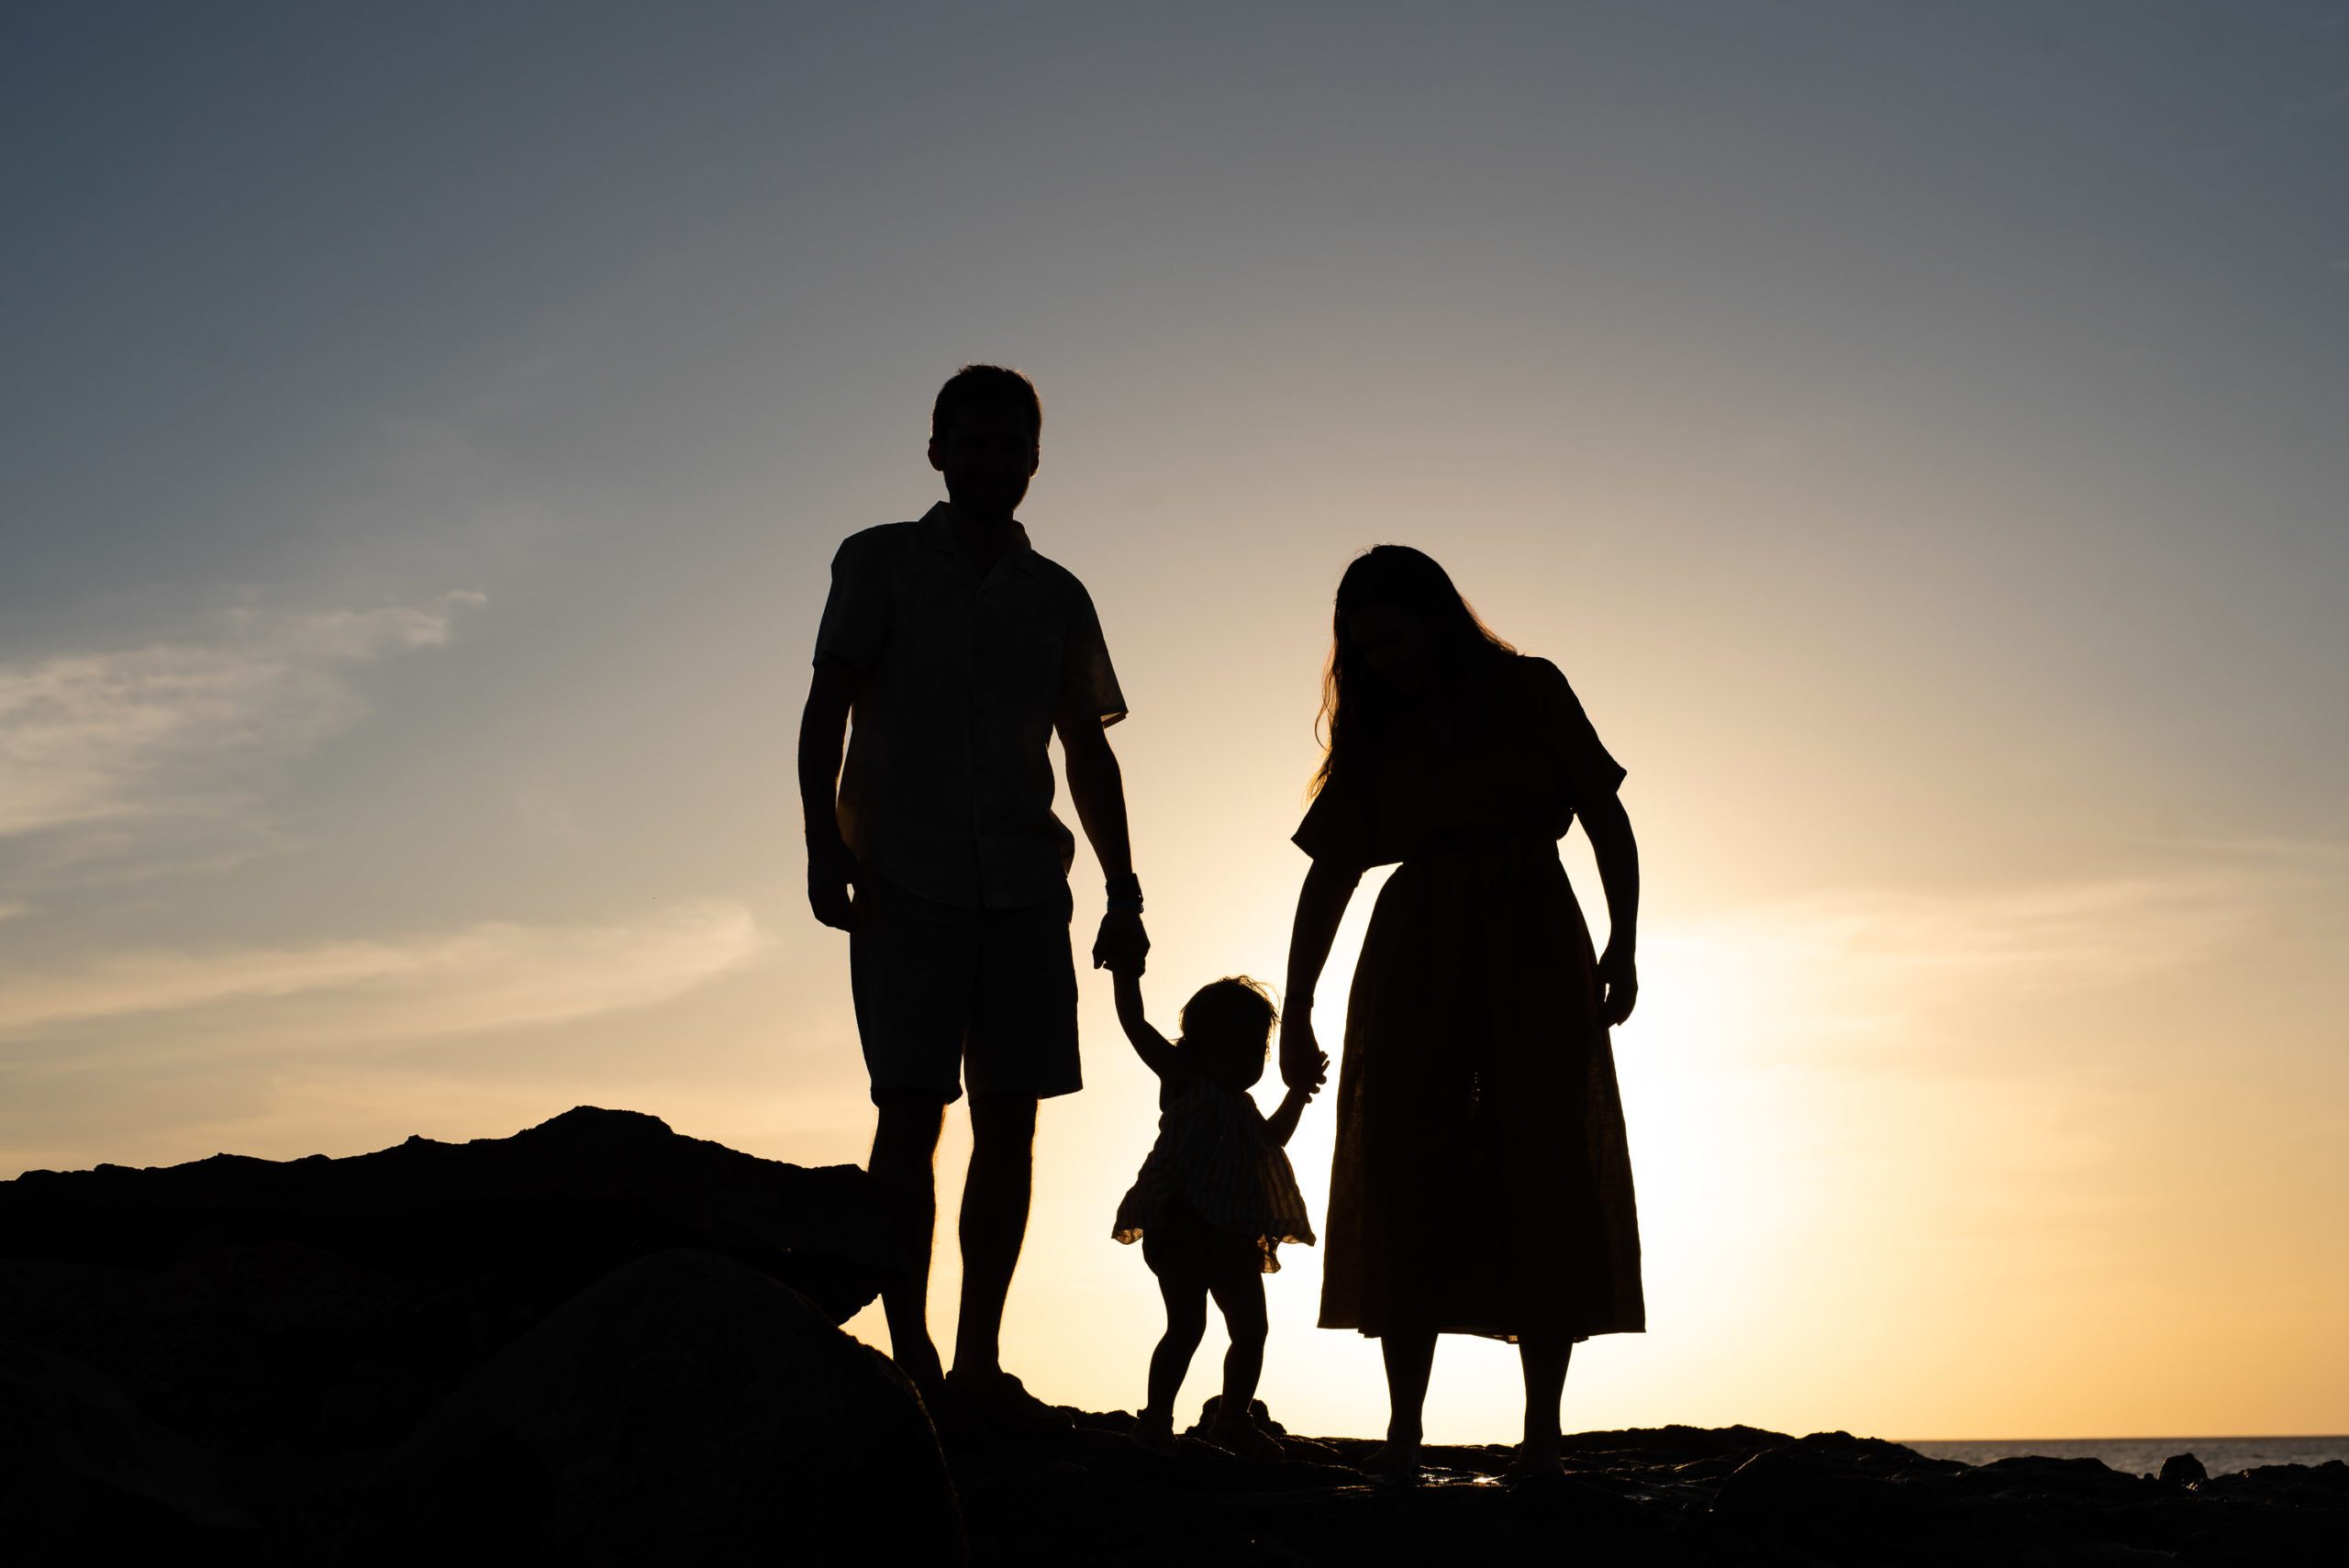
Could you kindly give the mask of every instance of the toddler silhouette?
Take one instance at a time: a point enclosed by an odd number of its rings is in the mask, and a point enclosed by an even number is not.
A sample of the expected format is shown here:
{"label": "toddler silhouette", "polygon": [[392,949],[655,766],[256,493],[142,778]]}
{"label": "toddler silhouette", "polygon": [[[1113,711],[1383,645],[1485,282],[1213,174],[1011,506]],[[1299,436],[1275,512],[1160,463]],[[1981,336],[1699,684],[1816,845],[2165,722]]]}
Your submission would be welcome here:
{"label": "toddler silhouette", "polygon": [[1266,1328],[1263,1274],[1277,1271],[1276,1248],[1282,1240],[1312,1244],[1315,1239],[1285,1150],[1305,1106],[1326,1074],[1326,1056],[1307,1081],[1292,1086],[1271,1118],[1263,1117],[1248,1091],[1263,1074],[1276,1011],[1262,985],[1242,976],[1219,980],[1201,988],[1180,1010],[1180,1039],[1170,1043],[1144,1018],[1138,970],[1121,967],[1114,976],[1119,1019],[1140,1057],[1160,1079],[1160,1124],[1156,1141],[1117,1212],[1113,1234],[1120,1243],[1140,1240],[1164,1302],[1168,1325],[1150,1361],[1147,1401],[1133,1433],[1135,1443],[1159,1452],[1174,1449],[1173,1405],[1204,1329],[1206,1298],[1213,1296],[1230,1334],[1219,1408],[1206,1431],[1208,1440],[1244,1458],[1278,1462],[1280,1444],[1252,1423],[1248,1413],[1261,1372]]}

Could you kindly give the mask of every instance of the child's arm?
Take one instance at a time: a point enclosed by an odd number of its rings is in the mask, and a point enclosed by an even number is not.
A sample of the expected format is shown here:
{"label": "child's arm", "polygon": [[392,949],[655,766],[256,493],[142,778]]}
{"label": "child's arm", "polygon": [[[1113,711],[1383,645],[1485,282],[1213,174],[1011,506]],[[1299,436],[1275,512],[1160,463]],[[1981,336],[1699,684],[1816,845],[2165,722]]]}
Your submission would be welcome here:
{"label": "child's arm", "polygon": [[1146,1020],[1140,987],[1140,974],[1131,969],[1114,973],[1114,992],[1119,1019],[1130,1043],[1146,1066],[1163,1080],[1174,1075],[1177,1067],[1177,1054],[1174,1047]]}
{"label": "child's arm", "polygon": [[1264,1140],[1270,1147],[1284,1148],[1293,1136],[1304,1108],[1326,1078],[1327,1056],[1320,1055],[1308,1081],[1289,1089],[1276,1110],[1264,1123]]}

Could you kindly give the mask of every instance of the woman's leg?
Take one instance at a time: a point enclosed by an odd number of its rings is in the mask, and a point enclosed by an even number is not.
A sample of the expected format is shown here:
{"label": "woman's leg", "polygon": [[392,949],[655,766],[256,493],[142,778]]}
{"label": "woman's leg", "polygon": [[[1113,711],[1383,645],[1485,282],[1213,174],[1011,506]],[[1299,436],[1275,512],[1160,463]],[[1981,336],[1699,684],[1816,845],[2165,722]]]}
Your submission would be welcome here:
{"label": "woman's leg", "polygon": [[1416,1474],[1422,1435],[1423,1405],[1431,1371],[1436,1337],[1433,1331],[1400,1331],[1390,1329],[1382,1338],[1381,1344],[1390,1395],[1390,1417],[1386,1443],[1370,1456],[1363,1467],[1375,1474]]}
{"label": "woman's leg", "polygon": [[1277,1463],[1284,1456],[1280,1444],[1255,1426],[1249,1412],[1260,1379],[1266,1332],[1266,1318],[1260,1256],[1251,1242],[1244,1256],[1219,1271],[1211,1289],[1227,1325],[1230,1341],[1224,1365],[1224,1380],[1217,1416],[1208,1433],[1208,1440],[1243,1458]]}
{"label": "woman's leg", "polygon": [[1156,1270],[1168,1325],[1151,1357],[1146,1404],[1138,1419],[1134,1440],[1147,1447],[1172,1447],[1174,1404],[1204,1330],[1207,1291],[1206,1281],[1188,1270],[1170,1265]]}
{"label": "woman's leg", "polygon": [[1519,1342],[1526,1398],[1522,1444],[1510,1473],[1518,1476],[1560,1471],[1562,1443],[1560,1412],[1563,1392],[1574,1341],[1560,1332],[1553,1331],[1523,1335]]}

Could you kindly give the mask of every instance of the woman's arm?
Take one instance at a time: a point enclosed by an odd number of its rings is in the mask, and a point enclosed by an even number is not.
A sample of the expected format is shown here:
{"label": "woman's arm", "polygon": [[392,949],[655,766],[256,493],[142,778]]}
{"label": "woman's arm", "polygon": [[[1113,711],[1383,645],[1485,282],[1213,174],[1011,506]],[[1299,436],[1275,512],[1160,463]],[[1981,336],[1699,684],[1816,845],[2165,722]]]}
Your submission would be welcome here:
{"label": "woman's arm", "polygon": [[1144,1015],[1138,970],[1129,968],[1115,973],[1113,987],[1119,1018],[1125,1034],[1145,1065],[1163,1081],[1175,1073],[1178,1064],[1176,1050],[1150,1024]]}
{"label": "woman's arm", "polygon": [[1302,885],[1294,919],[1287,968],[1280,1051],[1280,1068],[1284,1082],[1293,1089],[1318,1081],[1327,1063],[1315,1038],[1312,1022],[1313,994],[1341,922],[1361,875],[1362,869],[1315,860]]}
{"label": "woman's arm", "polygon": [[1598,968],[1601,1016],[1609,1026],[1625,1021],[1636,1004],[1638,986],[1635,958],[1640,895],[1640,870],[1637,845],[1628,816],[1618,795],[1610,792],[1580,811],[1580,818],[1590,840],[1606,897],[1610,925],[1609,944]]}

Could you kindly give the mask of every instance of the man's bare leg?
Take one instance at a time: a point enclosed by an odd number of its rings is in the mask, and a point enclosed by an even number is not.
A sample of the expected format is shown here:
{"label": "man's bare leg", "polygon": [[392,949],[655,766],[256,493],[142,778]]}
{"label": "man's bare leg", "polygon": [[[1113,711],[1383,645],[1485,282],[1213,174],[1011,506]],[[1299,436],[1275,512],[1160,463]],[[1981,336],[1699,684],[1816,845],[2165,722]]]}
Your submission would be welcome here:
{"label": "man's bare leg", "polygon": [[954,1362],[957,1376],[983,1376],[1000,1373],[1000,1330],[1008,1293],[1022,1247],[1030,1207],[1037,1100],[1027,1095],[993,1095],[972,1097],[971,1107],[974,1144],[960,1216],[960,1237],[963,1269]]}
{"label": "man's bare leg", "polygon": [[1009,1432],[1066,1429],[1068,1415],[1034,1398],[1000,1367],[1000,1332],[1006,1300],[1021,1250],[1030,1212],[1037,1100],[1030,1095],[994,1095],[972,1097],[974,1147],[959,1222],[963,1271],[952,1386],[967,1406],[989,1424]]}
{"label": "man's bare leg", "polygon": [[909,1272],[884,1288],[883,1301],[891,1338],[893,1361],[932,1403],[943,1381],[940,1360],[928,1329],[927,1304],[935,1218],[934,1158],[943,1122],[943,1105],[936,1095],[909,1091],[884,1090],[876,1094],[878,1120],[868,1169],[898,1225],[911,1261]]}

